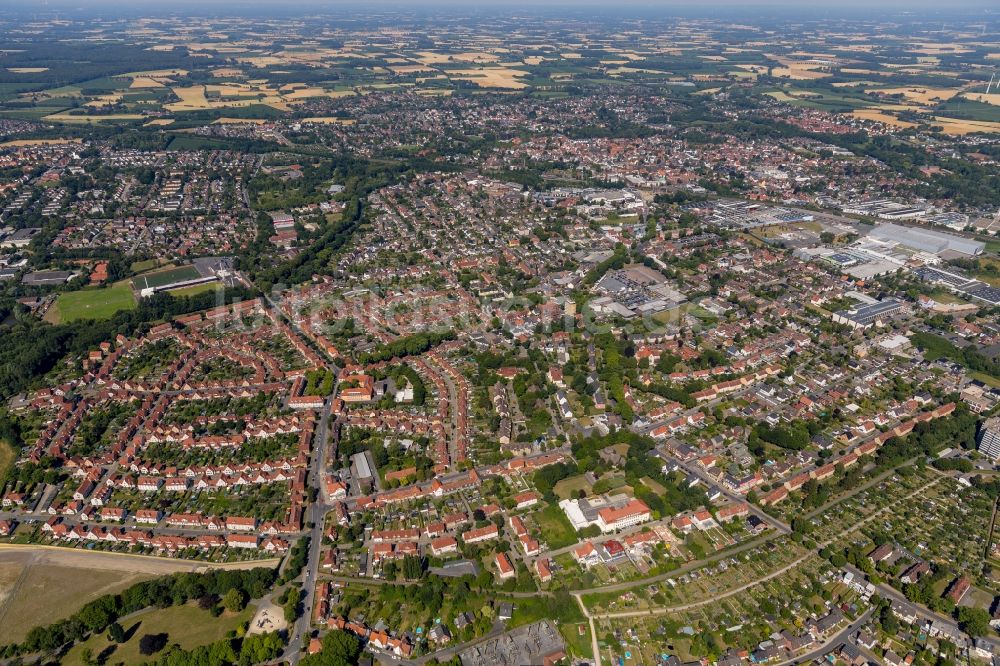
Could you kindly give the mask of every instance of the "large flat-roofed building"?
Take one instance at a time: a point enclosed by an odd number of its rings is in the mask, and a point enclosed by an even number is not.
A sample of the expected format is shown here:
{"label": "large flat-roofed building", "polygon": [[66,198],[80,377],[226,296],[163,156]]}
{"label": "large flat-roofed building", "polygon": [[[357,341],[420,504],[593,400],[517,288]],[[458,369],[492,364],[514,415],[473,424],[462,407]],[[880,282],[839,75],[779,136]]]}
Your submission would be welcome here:
{"label": "large flat-roofed building", "polygon": [[16,229],[0,241],[0,247],[9,248],[23,248],[28,246],[35,235],[41,231],[41,228],[35,227]]}
{"label": "large flat-roofed building", "polygon": [[868,328],[903,311],[904,305],[900,302],[892,299],[888,299],[883,301],[864,305],[847,310],[838,311],[833,314],[833,321],[850,326],[856,329]]}
{"label": "large flat-roofed building", "polygon": [[977,435],[977,450],[982,454],[993,460],[1000,459],[1000,418],[994,417],[986,420],[982,425]]}
{"label": "large flat-roofed building", "polygon": [[26,274],[22,279],[23,284],[31,286],[47,286],[65,284],[75,275],[69,271],[49,270],[51,271],[39,271]]}
{"label": "large flat-roofed building", "polygon": [[985,248],[985,243],[950,234],[943,233],[927,229],[908,227],[889,223],[878,225],[867,235],[871,238],[886,243],[893,243],[917,250],[938,254],[949,250],[963,254],[973,256],[981,254]]}
{"label": "large flat-roofed building", "polygon": [[365,452],[360,452],[353,455],[352,458],[356,472],[356,476],[360,478],[368,478],[372,476],[372,473]]}

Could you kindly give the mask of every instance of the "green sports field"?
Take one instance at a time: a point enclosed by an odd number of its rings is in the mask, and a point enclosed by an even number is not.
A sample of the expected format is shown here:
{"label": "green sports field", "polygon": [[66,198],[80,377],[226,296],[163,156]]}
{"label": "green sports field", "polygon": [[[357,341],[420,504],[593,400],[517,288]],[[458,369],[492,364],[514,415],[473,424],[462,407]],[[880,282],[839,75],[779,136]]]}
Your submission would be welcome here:
{"label": "green sports field", "polygon": [[140,291],[147,288],[157,288],[176,283],[199,278],[200,275],[194,266],[180,266],[182,267],[173,268],[160,271],[156,271],[134,277],[132,282],[136,289]]}
{"label": "green sports field", "polygon": [[59,322],[67,322],[82,319],[107,319],[120,310],[135,309],[136,301],[132,291],[126,281],[108,287],[88,289],[60,294],[53,307],[55,311],[53,319]]}

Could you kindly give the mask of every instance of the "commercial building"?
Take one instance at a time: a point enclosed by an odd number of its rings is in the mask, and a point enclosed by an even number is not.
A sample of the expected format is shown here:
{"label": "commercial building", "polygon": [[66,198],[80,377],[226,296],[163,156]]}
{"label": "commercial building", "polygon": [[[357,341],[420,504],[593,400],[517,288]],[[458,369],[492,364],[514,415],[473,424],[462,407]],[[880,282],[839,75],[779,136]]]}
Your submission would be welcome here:
{"label": "commercial building", "polygon": [[908,248],[938,254],[949,250],[961,254],[973,256],[981,254],[985,248],[985,243],[950,234],[919,228],[908,227],[889,223],[877,225],[867,236],[882,242],[900,245]]}
{"label": "commercial building", "polygon": [[859,306],[851,309],[838,311],[833,314],[833,321],[850,326],[856,329],[868,328],[903,311],[904,309],[903,303],[892,299],[888,299],[883,301]]}

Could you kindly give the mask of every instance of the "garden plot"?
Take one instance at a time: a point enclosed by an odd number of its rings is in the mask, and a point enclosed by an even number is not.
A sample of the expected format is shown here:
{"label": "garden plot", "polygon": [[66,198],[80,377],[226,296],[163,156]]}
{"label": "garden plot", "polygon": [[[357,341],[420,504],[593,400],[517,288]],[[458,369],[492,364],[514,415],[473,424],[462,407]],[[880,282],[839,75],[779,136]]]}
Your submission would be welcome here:
{"label": "garden plot", "polygon": [[143,344],[128,352],[115,367],[112,374],[115,379],[124,381],[129,380],[144,381],[158,379],[171,364],[180,356],[181,350],[179,343],[173,338],[165,338],[154,342]]}

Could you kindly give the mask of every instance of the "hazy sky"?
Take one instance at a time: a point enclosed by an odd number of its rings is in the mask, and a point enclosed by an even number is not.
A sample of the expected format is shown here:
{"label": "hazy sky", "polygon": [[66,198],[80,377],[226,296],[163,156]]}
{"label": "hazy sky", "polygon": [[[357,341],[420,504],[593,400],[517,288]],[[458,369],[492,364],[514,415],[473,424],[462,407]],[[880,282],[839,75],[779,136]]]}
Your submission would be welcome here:
{"label": "hazy sky", "polygon": [[576,18],[611,16],[650,18],[687,17],[726,18],[752,23],[754,19],[779,20],[830,18],[861,18],[904,21],[977,21],[989,24],[991,33],[1000,15],[1000,0],[826,0],[368,0],[165,0],[0,0],[3,10],[0,22],[11,16],[34,19],[57,13],[65,17],[86,18],[92,16],[115,17],[159,16],[182,13],[207,16],[288,17],[309,13],[341,15],[347,18],[364,18],[367,13],[385,15],[397,11],[411,15],[444,14],[462,17],[498,13],[530,14]]}
{"label": "hazy sky", "polygon": [[7,0],[0,4],[29,6],[43,12],[46,6],[80,10],[102,8],[167,10],[196,7],[204,9],[215,8],[229,10],[243,8],[283,10],[294,7],[335,10],[343,7],[380,9],[389,8],[446,8],[456,10],[507,8],[558,9],[569,12],[576,8],[607,10],[613,8],[625,10],[631,9],[658,10],[666,13],[680,11],[685,13],[702,8],[726,8],[748,10],[754,8],[780,8],[793,12],[813,13],[850,7],[874,11],[898,11],[916,8],[946,11],[955,8],[985,9],[991,14],[1000,15],[1000,4],[995,0],[869,0],[580,0],[379,0],[365,2],[358,0],[292,0],[278,3],[273,0]]}

